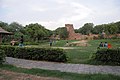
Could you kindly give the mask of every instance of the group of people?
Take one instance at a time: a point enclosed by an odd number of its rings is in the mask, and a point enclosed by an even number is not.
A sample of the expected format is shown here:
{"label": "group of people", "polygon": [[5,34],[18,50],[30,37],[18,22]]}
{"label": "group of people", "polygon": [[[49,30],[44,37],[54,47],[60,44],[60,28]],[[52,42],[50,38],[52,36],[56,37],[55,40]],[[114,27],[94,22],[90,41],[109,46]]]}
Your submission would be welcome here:
{"label": "group of people", "polygon": [[111,48],[113,46],[109,43],[105,42],[106,43],[101,42],[99,45],[99,49],[101,47]]}

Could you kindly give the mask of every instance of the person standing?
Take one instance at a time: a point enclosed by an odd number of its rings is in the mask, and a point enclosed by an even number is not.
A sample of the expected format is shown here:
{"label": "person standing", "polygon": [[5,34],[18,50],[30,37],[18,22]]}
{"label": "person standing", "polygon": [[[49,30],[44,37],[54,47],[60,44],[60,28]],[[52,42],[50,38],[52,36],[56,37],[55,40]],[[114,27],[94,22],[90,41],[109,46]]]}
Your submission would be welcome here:
{"label": "person standing", "polygon": [[23,45],[24,39],[23,41],[23,36],[21,36],[19,46],[21,47],[25,46]]}
{"label": "person standing", "polygon": [[50,40],[50,46],[52,46],[52,40]]}

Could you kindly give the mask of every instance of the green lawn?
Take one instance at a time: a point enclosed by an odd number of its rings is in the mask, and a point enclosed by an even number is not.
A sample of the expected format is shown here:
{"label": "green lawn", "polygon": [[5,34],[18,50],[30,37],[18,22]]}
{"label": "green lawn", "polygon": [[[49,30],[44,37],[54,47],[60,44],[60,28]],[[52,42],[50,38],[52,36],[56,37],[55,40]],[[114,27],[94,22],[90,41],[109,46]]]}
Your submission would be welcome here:
{"label": "green lawn", "polygon": [[[120,47],[120,39],[104,39],[100,40],[92,40],[88,41],[89,46],[84,47],[82,46],[78,47],[74,47],[74,49],[68,49],[64,50],[66,51],[66,54],[68,58],[68,62],[71,63],[81,63],[86,64],[90,64],[92,63],[88,60],[90,60],[90,56],[97,51],[97,48],[100,43],[100,42],[104,42],[102,43],[106,42],[110,43],[112,46],[112,48],[116,48]],[[53,43],[53,47],[65,47],[65,45],[67,41],[68,40],[58,40],[60,41],[56,41]],[[43,46],[43,44],[35,46],[32,47],[49,47],[49,43],[47,43],[45,44]],[[69,40],[68,42],[70,43],[76,41],[74,40]],[[94,64],[93,62],[92,64]]]}
{"label": "green lawn", "polygon": [[[96,62],[92,61],[91,63],[90,58],[94,52],[95,53],[97,50],[97,48],[100,43],[100,42],[104,42],[102,43],[106,42],[110,43],[112,46],[112,48],[119,48],[120,46],[120,39],[102,39],[100,40],[89,40],[88,43],[90,45],[83,47],[85,46],[80,46],[78,47],[79,46],[75,47],[77,46],[71,47],[75,49],[65,49],[67,57],[68,57],[68,63],[73,63],[88,64],[99,64],[99,62]],[[53,46],[51,47],[65,47],[66,42],[68,41],[69,43],[77,41],[75,40],[59,40],[54,42],[53,41]],[[42,43],[38,45],[31,45],[31,47],[46,47],[44,48],[48,47],[46,48],[50,47],[49,44],[49,42],[44,42],[46,43]],[[28,46],[30,46],[29,44]],[[68,46],[67,48],[69,48]]]}
{"label": "green lawn", "polygon": [[67,50],[67,53],[66,53],[69,58],[69,61],[67,62],[74,63],[83,63],[86,64],[84,63],[91,64],[91,62],[89,61],[92,54],[96,52],[97,50],[97,48],[100,42],[107,42],[112,44],[112,48],[116,48],[120,47],[120,40],[118,39],[114,39],[108,40],[110,39],[107,39],[103,40],[92,40],[87,42],[91,45],[90,46],[84,47],[79,47],[76,49]]}
{"label": "green lawn", "polygon": [[[60,78],[64,80],[120,80],[120,76],[118,76],[107,74],[81,74],[73,73],[63,72],[52,70],[35,69],[28,69],[22,68],[18,68],[14,66],[8,65],[0,65],[0,69],[4,70],[8,70],[20,73],[23,73],[35,75],[47,77],[55,77]],[[64,50],[66,51],[66,54],[68,58],[68,63],[78,63],[82,64],[80,63],[87,64],[99,64],[99,62],[94,63],[94,61],[90,62],[90,56],[94,53],[95,53],[100,42],[106,42],[111,43],[113,48],[117,48],[120,47],[120,39],[114,39],[108,40],[110,39],[106,39],[102,40],[94,40],[88,41],[89,45],[90,46],[82,47],[83,46],[79,47],[74,47],[74,49],[68,49]],[[61,41],[56,41],[53,45],[53,47],[64,47],[65,43],[66,45],[66,40],[59,40]],[[31,45],[31,47],[49,47],[49,43],[43,43],[39,45]],[[74,42],[74,40],[70,41],[68,42]]]}
{"label": "green lawn", "polygon": [[[67,41],[70,43],[78,40],[56,40],[58,41],[53,41],[53,42],[52,46],[55,47],[64,47]],[[49,42],[44,42],[46,43],[42,43],[38,45],[30,45],[33,47],[50,47],[49,44]]]}
{"label": "green lawn", "polygon": [[0,69],[5,70],[13,71],[14,72],[23,73],[35,75],[39,76],[50,77],[55,77],[65,80],[120,80],[120,76],[118,76],[107,74],[80,74],[74,73],[62,72],[53,70],[49,70],[37,69],[32,69],[18,68],[14,66],[10,65],[7,65],[3,64],[5,65],[0,65]]}

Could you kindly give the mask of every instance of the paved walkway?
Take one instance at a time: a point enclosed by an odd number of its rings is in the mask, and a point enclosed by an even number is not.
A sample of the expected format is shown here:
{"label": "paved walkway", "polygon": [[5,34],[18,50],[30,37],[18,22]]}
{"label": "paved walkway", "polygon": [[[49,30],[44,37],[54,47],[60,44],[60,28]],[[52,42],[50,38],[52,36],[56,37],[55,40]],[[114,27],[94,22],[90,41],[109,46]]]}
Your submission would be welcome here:
{"label": "paved walkway", "polygon": [[92,74],[96,73],[107,74],[111,74],[120,75],[120,66],[97,66],[93,65],[79,64],[67,64],[63,63],[49,62],[39,61],[35,61],[29,60],[19,59],[8,57],[6,57],[6,62],[9,64],[16,65],[14,66],[25,68],[37,68],[41,69],[54,70],[58,70],[62,72],[71,72],[75,73],[90,74],[88,73]]}

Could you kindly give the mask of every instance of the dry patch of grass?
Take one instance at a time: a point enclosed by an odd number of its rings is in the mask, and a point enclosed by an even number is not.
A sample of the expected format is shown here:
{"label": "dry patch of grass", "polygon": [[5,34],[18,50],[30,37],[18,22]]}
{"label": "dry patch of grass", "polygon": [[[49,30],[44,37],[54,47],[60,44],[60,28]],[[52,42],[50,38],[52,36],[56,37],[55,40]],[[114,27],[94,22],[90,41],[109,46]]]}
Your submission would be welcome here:
{"label": "dry patch of grass", "polygon": [[65,47],[66,46],[90,46],[90,44],[86,43],[89,41],[85,40],[81,40],[79,41],[75,41],[70,43],[66,43]]}

